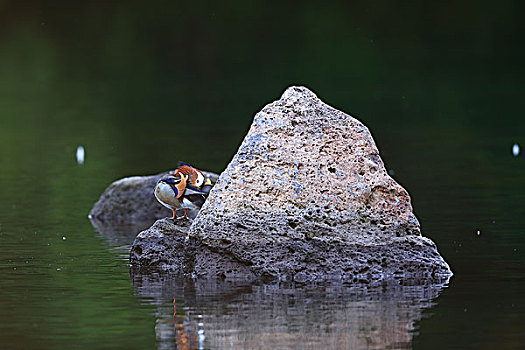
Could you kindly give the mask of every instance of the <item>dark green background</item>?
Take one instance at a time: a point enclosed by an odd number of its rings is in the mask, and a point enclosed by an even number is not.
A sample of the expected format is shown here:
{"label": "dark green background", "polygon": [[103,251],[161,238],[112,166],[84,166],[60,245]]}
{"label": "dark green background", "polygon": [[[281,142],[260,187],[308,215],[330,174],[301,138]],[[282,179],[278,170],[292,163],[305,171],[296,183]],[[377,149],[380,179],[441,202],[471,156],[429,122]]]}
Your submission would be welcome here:
{"label": "dark green background", "polygon": [[[328,103],[360,119],[371,129],[386,165],[395,172],[394,178],[409,190],[424,233],[434,240],[456,275],[418,326],[414,348],[518,348],[523,345],[525,278],[525,170],[523,154],[513,158],[510,147],[515,143],[525,146],[523,107],[525,75],[523,2],[515,1],[410,2],[386,1],[337,2],[333,1],[239,1],[207,3],[164,1],[0,1],[0,177],[1,181],[0,224],[0,342],[8,347],[30,348],[97,347],[104,338],[108,347],[155,347],[155,308],[133,293],[124,250],[108,250],[106,240],[95,232],[85,216],[109,182],[128,175],[153,173],[173,168],[179,158],[203,168],[220,172],[232,157],[250,125],[254,114],[266,103],[278,98],[288,85],[306,85]],[[86,148],[86,164],[78,167],[73,154],[80,143]]]}

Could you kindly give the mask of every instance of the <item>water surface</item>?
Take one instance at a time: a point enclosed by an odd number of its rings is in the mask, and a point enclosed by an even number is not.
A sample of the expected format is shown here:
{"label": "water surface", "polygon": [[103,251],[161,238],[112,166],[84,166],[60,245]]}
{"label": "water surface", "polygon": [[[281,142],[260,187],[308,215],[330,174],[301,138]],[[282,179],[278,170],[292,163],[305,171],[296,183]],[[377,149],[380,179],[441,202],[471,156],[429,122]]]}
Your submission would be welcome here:
{"label": "water surface", "polygon": [[[215,6],[149,2],[74,2],[0,1],[0,316],[0,342],[4,348],[128,348],[241,347],[326,348],[521,349],[525,343],[525,239],[525,158],[511,154],[514,142],[525,148],[525,128],[521,102],[524,89],[523,45],[518,45],[523,35],[522,6],[513,2],[401,5],[386,1],[360,5],[282,2],[277,9],[264,2]],[[242,140],[256,111],[276,98],[291,84],[305,84],[327,102],[361,119],[371,130],[385,163],[395,179],[409,191],[424,234],[434,240],[455,274],[447,286],[404,285],[364,286],[223,285],[204,281],[194,283],[175,277],[130,274],[127,250],[138,227],[124,223],[117,229],[97,231],[86,218],[92,206],[109,183],[124,176],[156,173],[173,168],[179,159],[218,173],[226,166]],[[79,166],[74,155],[79,144],[85,147],[85,163]]]}

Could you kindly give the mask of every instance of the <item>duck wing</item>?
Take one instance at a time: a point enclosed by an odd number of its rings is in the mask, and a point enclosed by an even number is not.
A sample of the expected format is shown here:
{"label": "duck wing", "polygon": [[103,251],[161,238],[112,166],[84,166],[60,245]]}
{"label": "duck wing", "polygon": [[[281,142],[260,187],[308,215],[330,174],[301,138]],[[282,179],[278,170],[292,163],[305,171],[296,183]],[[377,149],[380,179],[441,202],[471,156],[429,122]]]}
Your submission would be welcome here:
{"label": "duck wing", "polygon": [[194,187],[187,185],[184,192],[184,196],[199,195],[207,195],[207,192],[202,191]]}
{"label": "duck wing", "polygon": [[203,205],[205,201],[205,197],[204,196],[199,194],[200,195],[190,195],[184,196],[183,201],[184,205],[186,205],[190,206],[189,204],[199,208]]}

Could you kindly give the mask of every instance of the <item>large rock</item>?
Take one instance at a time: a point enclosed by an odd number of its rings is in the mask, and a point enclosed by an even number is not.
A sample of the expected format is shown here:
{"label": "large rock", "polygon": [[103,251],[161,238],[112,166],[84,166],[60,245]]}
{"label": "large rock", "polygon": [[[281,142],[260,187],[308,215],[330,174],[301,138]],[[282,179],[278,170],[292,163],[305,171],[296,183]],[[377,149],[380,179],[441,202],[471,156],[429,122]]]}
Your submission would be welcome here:
{"label": "large rock", "polygon": [[306,87],[291,87],[286,90],[280,99],[266,106],[255,117],[251,127],[235,156],[220,177],[190,229],[190,240],[198,245],[194,262],[194,272],[199,275],[215,274],[234,277],[250,273],[260,277],[303,280],[341,278],[346,280],[383,278],[391,276],[418,277],[424,276],[431,277],[452,275],[449,267],[439,254],[434,243],[429,239],[421,236],[419,223],[412,211],[409,193],[388,175],[369,130],[358,120],[324,103]]}
{"label": "large rock", "polygon": [[[152,257],[145,253],[144,246],[164,236],[183,244],[180,249],[184,250],[183,265],[179,253],[170,258],[163,258],[162,265],[174,269],[180,268],[195,275],[226,278],[295,280],[299,282],[332,279],[363,282],[391,278],[420,278],[441,280],[453,274],[431,240],[421,236],[419,224],[413,213],[408,193],[388,175],[369,130],[358,120],[324,103],[305,87],[290,87],[280,99],[268,105],[256,115],[251,128],[233,159],[221,175],[200,212],[187,232],[163,224],[154,226],[140,235],[140,254],[137,254],[138,241],[132,249],[131,262],[138,266],[151,266]],[[184,242],[175,236],[185,237]]]}

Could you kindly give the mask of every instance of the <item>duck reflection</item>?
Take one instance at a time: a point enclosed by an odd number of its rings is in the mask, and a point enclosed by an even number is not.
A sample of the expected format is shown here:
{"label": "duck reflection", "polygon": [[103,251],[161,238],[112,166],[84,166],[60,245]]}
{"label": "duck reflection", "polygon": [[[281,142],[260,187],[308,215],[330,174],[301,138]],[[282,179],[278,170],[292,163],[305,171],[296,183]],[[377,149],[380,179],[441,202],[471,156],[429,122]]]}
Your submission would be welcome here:
{"label": "duck reflection", "polygon": [[160,274],[140,274],[132,271],[131,277],[137,295],[144,301],[157,306],[155,328],[159,349],[246,348],[294,348],[367,349],[384,348],[409,349],[416,332],[416,324],[421,318],[425,309],[430,308],[448,281],[431,285],[413,281],[393,281],[371,285],[334,285],[296,286],[292,284],[258,284],[252,285],[223,281],[195,281],[179,276],[171,276]]}

